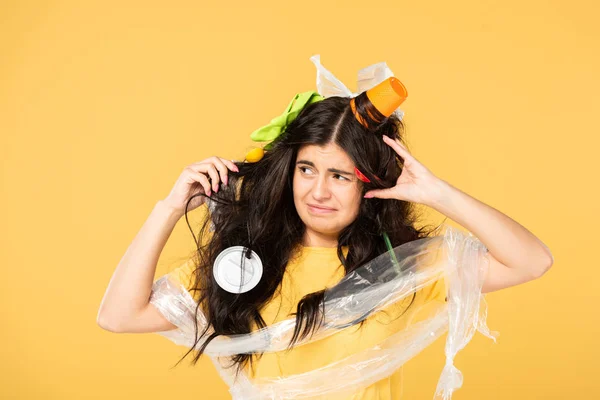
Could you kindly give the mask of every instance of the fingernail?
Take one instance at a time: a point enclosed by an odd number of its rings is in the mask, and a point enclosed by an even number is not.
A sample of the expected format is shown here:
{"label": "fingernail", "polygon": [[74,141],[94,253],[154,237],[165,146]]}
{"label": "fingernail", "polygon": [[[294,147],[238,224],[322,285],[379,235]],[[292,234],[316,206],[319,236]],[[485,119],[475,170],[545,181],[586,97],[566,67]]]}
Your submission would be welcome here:
{"label": "fingernail", "polygon": [[210,190],[207,192],[207,196],[211,196],[211,192]]}
{"label": "fingernail", "polygon": [[229,177],[225,176],[224,183],[226,185],[228,185],[228,178]]}
{"label": "fingernail", "polygon": [[364,195],[364,198],[372,198],[373,196],[372,194],[368,193]]}

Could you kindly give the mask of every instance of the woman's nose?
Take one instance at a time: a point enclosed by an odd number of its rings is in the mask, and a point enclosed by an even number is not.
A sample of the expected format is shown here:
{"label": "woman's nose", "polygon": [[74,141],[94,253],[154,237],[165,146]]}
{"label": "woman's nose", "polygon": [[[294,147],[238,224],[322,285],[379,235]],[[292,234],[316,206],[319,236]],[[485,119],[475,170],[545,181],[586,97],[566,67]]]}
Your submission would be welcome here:
{"label": "woman's nose", "polygon": [[315,199],[325,199],[329,197],[330,197],[330,191],[328,182],[326,177],[322,176],[315,180],[315,183],[313,187],[312,194]]}

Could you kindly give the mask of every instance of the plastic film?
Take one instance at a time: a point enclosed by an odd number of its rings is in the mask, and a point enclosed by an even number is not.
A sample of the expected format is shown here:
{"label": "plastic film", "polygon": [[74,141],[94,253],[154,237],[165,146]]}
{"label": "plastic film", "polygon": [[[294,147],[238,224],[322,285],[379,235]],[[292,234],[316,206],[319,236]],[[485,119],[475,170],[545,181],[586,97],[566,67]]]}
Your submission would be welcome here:
{"label": "plastic film", "polygon": [[[486,305],[481,289],[488,265],[485,246],[475,237],[446,225],[443,235],[408,242],[393,249],[393,256],[388,251],[345,276],[325,293],[324,302],[325,315],[323,323],[314,334],[298,342],[295,346],[302,346],[336,334],[377,312],[398,303],[439,279],[445,279],[448,287],[448,302],[435,304],[427,308],[428,315],[386,338],[376,345],[325,366],[295,375],[253,378],[243,372],[235,379],[220,358],[235,354],[283,351],[287,348],[294,329],[295,319],[291,318],[245,335],[219,336],[207,346],[206,353],[212,358],[222,377],[230,386],[230,391],[234,399],[290,399],[313,398],[351,392],[387,377],[443,334],[448,331],[445,350],[446,362],[435,391],[435,398],[449,399],[454,391],[462,386],[462,374],[453,364],[454,357],[471,339],[476,330],[495,340],[496,333],[491,334],[486,325]],[[168,275],[156,280],[150,300],[178,329],[157,333],[180,345],[191,347],[194,343],[194,320],[196,303],[183,284]],[[198,321],[201,329],[206,326],[206,318],[199,312]]]}

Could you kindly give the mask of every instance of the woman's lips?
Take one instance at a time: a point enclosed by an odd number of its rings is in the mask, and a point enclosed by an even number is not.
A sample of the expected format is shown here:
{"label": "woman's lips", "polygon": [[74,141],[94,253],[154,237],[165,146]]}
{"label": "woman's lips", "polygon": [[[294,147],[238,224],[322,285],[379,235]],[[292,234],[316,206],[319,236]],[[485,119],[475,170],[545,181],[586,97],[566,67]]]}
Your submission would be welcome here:
{"label": "woman's lips", "polygon": [[308,205],[309,211],[316,214],[327,214],[336,211],[335,209],[325,208],[320,208],[317,206],[313,206],[309,204]]}

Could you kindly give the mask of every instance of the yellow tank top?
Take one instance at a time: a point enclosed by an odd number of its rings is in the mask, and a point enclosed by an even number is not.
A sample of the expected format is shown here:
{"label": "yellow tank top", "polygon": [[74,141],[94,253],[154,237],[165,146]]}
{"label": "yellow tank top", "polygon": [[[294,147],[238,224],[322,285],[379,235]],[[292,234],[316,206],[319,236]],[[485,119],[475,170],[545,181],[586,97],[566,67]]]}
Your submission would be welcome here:
{"label": "yellow tank top", "polygon": [[[362,326],[356,325],[341,330],[335,334],[317,341],[299,346],[287,351],[264,353],[261,358],[255,361],[252,370],[245,371],[253,378],[280,377],[306,372],[340,360],[358,352],[375,346],[391,335],[403,329],[409,324],[419,320],[419,316],[429,317],[428,306],[436,306],[432,302],[444,302],[446,298],[446,283],[443,278],[417,291],[414,300],[410,297],[370,315]],[[298,301],[307,294],[333,286],[344,277],[344,269],[337,255],[337,248],[313,247],[300,246],[291,258],[286,269],[280,288],[268,304],[262,308],[261,315],[268,325],[290,318],[295,311]],[[398,368],[392,375],[354,393],[337,396],[330,394],[322,397],[330,400],[392,400],[401,398],[402,386],[402,369]],[[189,262],[171,272],[181,282],[189,282],[193,265]],[[342,249],[347,256],[348,247]],[[412,304],[407,308],[412,299]]]}

